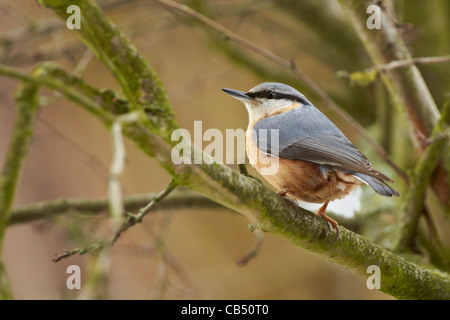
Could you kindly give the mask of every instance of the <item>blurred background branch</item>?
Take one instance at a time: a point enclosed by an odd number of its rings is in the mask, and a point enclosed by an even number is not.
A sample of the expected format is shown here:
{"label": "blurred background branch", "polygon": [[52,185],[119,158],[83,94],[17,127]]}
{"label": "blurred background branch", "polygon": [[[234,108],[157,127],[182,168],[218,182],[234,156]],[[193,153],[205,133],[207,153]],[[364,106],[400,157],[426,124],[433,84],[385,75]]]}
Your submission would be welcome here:
{"label": "blurred background branch", "polygon": [[[417,131],[429,138],[440,116],[437,106],[419,70],[416,65],[411,64],[399,69],[390,69],[386,72],[381,73],[381,78],[389,93],[394,104],[399,106],[409,116],[410,130],[414,139]],[[412,56],[404,40],[397,23],[393,17],[388,14],[386,6],[381,1],[381,23],[383,27],[379,29],[376,38],[373,34],[373,30],[366,27],[367,15],[365,10],[371,5],[377,5],[378,1],[367,0],[363,1],[339,0],[358,34],[374,65],[385,65],[394,60],[411,60]],[[432,185],[443,205],[450,206],[450,188],[448,175],[442,165],[438,165],[437,172],[432,179]]]}
{"label": "blurred background branch", "polygon": [[29,147],[32,136],[35,115],[38,108],[38,98],[39,84],[27,82],[21,85],[15,94],[15,98],[17,106],[17,114],[9,147],[7,152],[4,166],[0,175],[0,299],[10,299],[12,295],[9,283],[7,280],[6,271],[1,258],[4,238],[11,214],[11,209],[16,191],[17,182],[20,174],[22,165],[28,152]]}
{"label": "blurred background branch", "polygon": [[[104,198],[102,199],[61,199],[31,204],[16,208],[11,213],[11,217],[9,222],[11,225],[30,222],[42,219],[50,220],[59,215],[66,214],[73,210],[85,214],[94,215],[107,213],[108,205],[108,199]],[[174,191],[167,200],[156,204],[152,207],[152,211],[194,208],[217,209],[223,207],[205,197],[192,192],[188,190]],[[131,195],[124,198],[124,203],[125,211],[130,212],[135,212],[149,203],[157,194],[154,193],[139,195]]]}
{"label": "blurred background branch", "polygon": [[425,195],[433,172],[440,161],[446,145],[450,139],[450,97],[442,108],[441,117],[438,121],[431,135],[427,146],[412,172],[412,181],[409,193],[405,201],[406,205],[404,220],[404,225],[402,231],[402,237],[398,246],[398,250],[411,250],[416,248],[416,242],[419,218],[425,209]]}

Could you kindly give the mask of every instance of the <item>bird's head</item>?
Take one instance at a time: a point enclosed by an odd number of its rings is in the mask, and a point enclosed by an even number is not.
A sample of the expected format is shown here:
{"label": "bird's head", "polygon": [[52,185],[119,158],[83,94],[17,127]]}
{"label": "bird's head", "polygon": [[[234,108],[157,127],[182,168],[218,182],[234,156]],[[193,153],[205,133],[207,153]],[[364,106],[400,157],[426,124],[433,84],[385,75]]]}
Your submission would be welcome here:
{"label": "bird's head", "polygon": [[250,122],[256,122],[264,118],[290,110],[310,103],[305,97],[305,96],[289,85],[273,82],[265,82],[258,85],[246,92],[230,89],[222,89],[223,91],[244,103],[249,113]]}

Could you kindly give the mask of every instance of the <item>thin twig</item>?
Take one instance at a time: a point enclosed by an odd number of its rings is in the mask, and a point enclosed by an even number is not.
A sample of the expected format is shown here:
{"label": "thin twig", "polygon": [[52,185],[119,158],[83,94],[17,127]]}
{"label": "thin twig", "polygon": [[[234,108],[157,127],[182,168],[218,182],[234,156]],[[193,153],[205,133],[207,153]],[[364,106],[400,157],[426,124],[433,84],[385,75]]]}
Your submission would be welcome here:
{"label": "thin twig", "polygon": [[[107,212],[108,206],[108,198],[102,198],[100,199],[59,199],[33,203],[15,208],[11,210],[11,216],[9,221],[9,225],[13,225],[27,223],[41,219],[45,219],[49,220],[55,217],[75,211],[85,214],[96,215]],[[165,201],[154,205],[150,211],[165,209],[184,209],[193,207],[197,208],[218,209],[225,207],[205,197],[183,188],[182,192],[173,192]],[[123,202],[126,212],[132,212],[138,210],[150,202],[156,196],[155,192],[146,194],[124,196]]]}
{"label": "thin twig", "polygon": [[396,165],[384,148],[375,140],[371,137],[369,133],[345,111],[323,90],[310,78],[299,69],[295,65],[294,61],[288,61],[266,49],[232,32],[218,23],[201,14],[185,5],[169,0],[155,0],[171,9],[177,10],[195,18],[222,34],[228,39],[233,41],[243,47],[251,50],[284,68],[291,70],[296,77],[303,82],[319,97],[325,102],[325,105],[329,107],[347,123],[351,127],[369,143],[373,146],[376,151],[396,172],[407,184],[408,182],[408,177],[405,171]]}
{"label": "thin twig", "polygon": [[4,234],[10,219],[10,212],[13,201],[17,183],[22,164],[27,153],[33,133],[33,125],[36,112],[38,108],[38,93],[40,86],[34,83],[26,82],[20,86],[15,95],[17,106],[17,114],[8,150],[6,154],[5,162],[2,170],[0,173],[0,256]]}
{"label": "thin twig", "polygon": [[166,241],[168,233],[168,229],[173,216],[171,212],[165,212],[162,219],[159,231],[157,235],[155,235],[155,250],[157,262],[157,272],[156,287],[152,294],[152,299],[157,299],[159,300],[163,298],[167,288],[168,284],[168,276],[167,272],[168,258],[168,254],[166,245]]}
{"label": "thin twig", "polygon": [[80,60],[77,65],[73,71],[73,74],[77,76],[81,76],[89,63],[94,55],[94,53],[88,47],[83,54]]}
{"label": "thin twig", "polygon": [[436,125],[430,140],[433,142],[426,147],[422,156],[417,163],[412,173],[411,180],[411,185],[406,202],[404,221],[401,238],[398,245],[398,250],[405,250],[414,248],[419,220],[424,210],[425,199],[426,193],[431,177],[443,154],[446,144],[449,139],[450,131],[448,124],[450,120],[450,98],[446,102],[441,112],[441,116]]}
{"label": "thin twig", "polygon": [[110,169],[108,189],[109,207],[110,213],[113,219],[114,226],[120,226],[121,219],[124,211],[124,208],[122,196],[122,188],[120,180],[124,167],[125,161],[125,150],[122,133],[122,124],[125,124],[138,121],[139,117],[139,112],[131,112],[117,117],[116,120],[112,125],[111,131],[112,135],[112,145],[113,155]]}
{"label": "thin twig", "polygon": [[379,72],[383,72],[390,71],[394,69],[420,64],[433,64],[450,62],[450,56],[438,56],[436,57],[418,57],[409,59],[399,60],[395,60],[383,65],[377,65],[367,69],[366,71],[371,70],[376,70]]}
{"label": "thin twig", "polygon": [[170,194],[178,185],[173,179],[166,188],[162,191],[156,196],[145,206],[140,209],[136,215],[127,214],[125,222],[122,225],[111,240],[111,245],[115,243],[122,233],[129,229],[132,226],[143,221],[141,220],[149,213],[151,208],[159,202]]}
{"label": "thin twig", "polygon": [[[99,179],[102,183],[108,179],[108,170],[105,165],[101,162],[99,158],[94,155],[89,153],[82,144],[82,143],[75,140],[70,136],[66,134],[62,131],[55,125],[45,118],[39,113],[37,119],[40,125],[42,125],[48,129],[51,133],[51,137],[55,137],[54,141],[57,143],[69,153],[73,156],[84,165],[90,169]],[[46,135],[42,133],[35,135],[35,141],[39,136]],[[44,140],[48,140],[47,135]]]}
{"label": "thin twig", "polygon": [[78,248],[70,250],[68,250],[61,254],[55,254],[55,257],[52,259],[55,263],[74,255],[79,254],[77,255],[82,255],[88,253],[96,253],[102,250],[106,247],[111,245],[110,241],[102,240],[100,240],[92,244],[82,248]]}
{"label": "thin twig", "polygon": [[125,149],[123,144],[122,135],[121,123],[117,121],[113,123],[111,131],[112,135],[113,157],[110,168],[110,173],[108,187],[109,208],[113,223],[119,226],[124,210],[122,199],[122,190],[120,182],[120,178],[122,174],[124,166],[125,158]]}
{"label": "thin twig", "polygon": [[256,238],[256,242],[254,246],[236,261],[239,266],[245,266],[252,259],[257,255],[262,245],[263,241],[263,233],[259,228],[258,230],[257,225],[255,222],[254,224],[250,224],[249,227],[253,233],[254,233]]}
{"label": "thin twig", "polygon": [[[376,81],[378,73],[385,73],[393,70],[399,68],[403,68],[408,67],[412,65],[427,64],[434,64],[441,63],[450,62],[450,56],[440,56],[438,57],[420,57],[401,60],[394,60],[388,63],[379,65],[374,65],[361,71],[354,71],[350,73],[344,70],[339,71],[338,75],[349,79],[352,84],[357,84],[361,86],[366,86]],[[416,127],[415,130],[419,130]]]}
{"label": "thin twig", "polygon": [[102,250],[106,247],[111,246],[116,242],[120,235],[134,225],[141,222],[145,215],[150,211],[151,207],[155,205],[160,201],[166,197],[176,188],[178,184],[172,180],[167,187],[152,199],[149,204],[144,207],[140,209],[137,215],[128,214],[125,220],[113,237],[108,240],[100,240],[88,246],[67,251],[62,254],[57,254],[53,260],[54,262],[58,262],[61,260],[69,257],[76,254],[82,255],[88,253],[94,253],[98,252]]}

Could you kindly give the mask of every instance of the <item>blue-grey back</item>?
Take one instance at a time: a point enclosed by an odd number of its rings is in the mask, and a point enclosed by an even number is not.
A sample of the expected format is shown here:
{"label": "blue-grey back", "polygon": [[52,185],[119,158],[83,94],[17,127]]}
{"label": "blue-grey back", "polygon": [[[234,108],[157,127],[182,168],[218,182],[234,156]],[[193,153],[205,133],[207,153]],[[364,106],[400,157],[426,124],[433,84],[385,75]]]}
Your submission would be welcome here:
{"label": "blue-grey back", "polygon": [[[351,172],[360,172],[379,177],[379,173],[373,169],[366,157],[362,154],[328,118],[312,105],[307,104],[295,109],[270,117],[265,118],[257,122],[254,127],[255,131],[253,139],[257,141],[257,146],[262,152],[286,159],[295,160],[300,160],[326,166],[332,168],[334,167]],[[277,130],[279,138],[278,142],[272,138],[273,130]]]}

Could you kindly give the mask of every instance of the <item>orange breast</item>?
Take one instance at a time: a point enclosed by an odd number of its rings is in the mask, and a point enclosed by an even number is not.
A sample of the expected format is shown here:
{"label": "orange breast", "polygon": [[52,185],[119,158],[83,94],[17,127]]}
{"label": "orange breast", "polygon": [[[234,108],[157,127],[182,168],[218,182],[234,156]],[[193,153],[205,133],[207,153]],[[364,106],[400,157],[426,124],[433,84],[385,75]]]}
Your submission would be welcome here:
{"label": "orange breast", "polygon": [[319,166],[315,164],[297,160],[289,160],[266,155],[258,150],[255,142],[251,141],[250,130],[248,130],[246,143],[247,155],[252,166],[278,191],[286,188],[289,190],[287,195],[293,198],[308,202],[321,203],[345,197],[353,189],[361,183],[351,175],[340,171],[330,170],[328,176],[324,177],[319,171]]}

